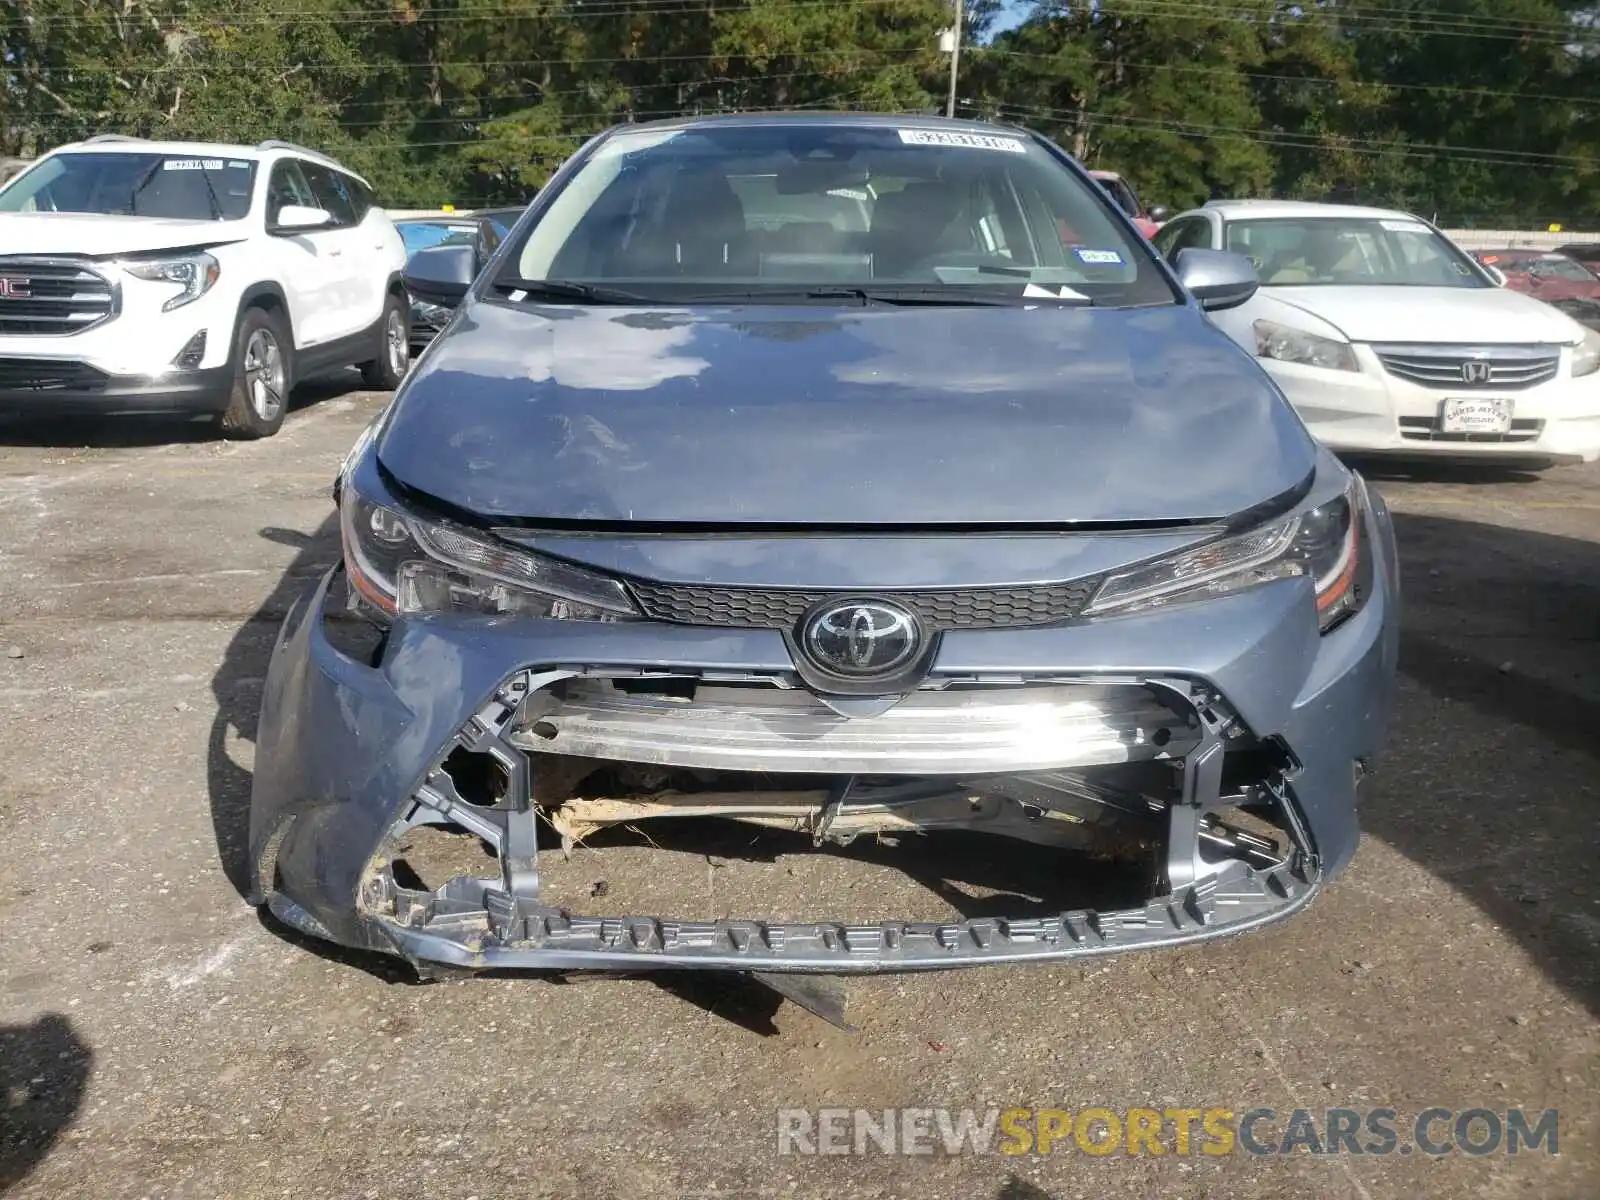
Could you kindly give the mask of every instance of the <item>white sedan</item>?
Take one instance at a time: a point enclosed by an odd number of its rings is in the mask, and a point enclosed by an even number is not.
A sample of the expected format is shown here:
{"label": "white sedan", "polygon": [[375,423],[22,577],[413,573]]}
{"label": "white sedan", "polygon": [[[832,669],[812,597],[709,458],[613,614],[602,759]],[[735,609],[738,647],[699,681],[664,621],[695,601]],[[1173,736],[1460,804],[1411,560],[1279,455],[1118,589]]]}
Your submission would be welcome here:
{"label": "white sedan", "polygon": [[1425,221],[1404,212],[1285,201],[1215,201],[1171,219],[1153,240],[1169,261],[1186,248],[1222,249],[1249,256],[1263,286],[1247,304],[1211,314],[1212,321],[1259,359],[1316,437],[1335,451],[1381,454],[1440,454],[1492,459],[1594,461],[1600,457],[1600,335],[1538,300],[1503,288],[1497,278]]}

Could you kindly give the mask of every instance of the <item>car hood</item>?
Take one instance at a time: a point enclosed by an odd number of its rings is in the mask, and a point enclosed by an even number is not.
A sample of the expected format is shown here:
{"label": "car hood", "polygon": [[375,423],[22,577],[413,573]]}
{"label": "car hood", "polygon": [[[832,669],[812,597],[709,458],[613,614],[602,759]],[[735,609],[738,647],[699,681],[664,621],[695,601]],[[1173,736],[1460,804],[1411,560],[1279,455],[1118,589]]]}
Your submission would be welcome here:
{"label": "car hood", "polygon": [[42,213],[0,213],[0,255],[57,255],[105,257],[131,253],[214,245],[246,238],[244,221],[183,220],[137,216],[46,212]]}
{"label": "car hood", "polygon": [[1175,306],[1123,310],[1040,307],[638,309],[516,306],[495,300],[469,300],[454,329],[436,342],[403,388],[378,442],[378,461],[405,487],[485,519],[683,526],[1045,526],[1210,520],[1239,512],[1296,490],[1313,472],[1316,445],[1261,370],[1194,309]]}
{"label": "car hood", "polygon": [[1390,343],[1481,343],[1499,344],[1572,342],[1578,335],[1567,317],[1539,301],[1510,289],[1394,286],[1265,287],[1258,293],[1266,304],[1278,304],[1321,318],[1352,341]]}

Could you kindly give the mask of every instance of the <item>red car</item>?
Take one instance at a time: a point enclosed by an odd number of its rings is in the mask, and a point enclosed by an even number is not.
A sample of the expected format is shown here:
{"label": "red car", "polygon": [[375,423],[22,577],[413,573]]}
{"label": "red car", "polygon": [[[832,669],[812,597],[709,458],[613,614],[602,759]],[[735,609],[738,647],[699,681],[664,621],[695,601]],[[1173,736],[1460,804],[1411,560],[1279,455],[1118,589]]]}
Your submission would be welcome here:
{"label": "red car", "polygon": [[1130,184],[1118,173],[1100,170],[1093,170],[1088,173],[1110,194],[1119,207],[1125,211],[1146,238],[1152,237],[1170,215],[1170,211],[1163,206],[1154,206],[1146,213]]}
{"label": "red car", "polygon": [[1600,329],[1600,277],[1588,267],[1564,253],[1509,248],[1478,250],[1474,256],[1484,265],[1498,269],[1506,278],[1508,288],[1530,295],[1568,313],[1575,319],[1592,328]]}

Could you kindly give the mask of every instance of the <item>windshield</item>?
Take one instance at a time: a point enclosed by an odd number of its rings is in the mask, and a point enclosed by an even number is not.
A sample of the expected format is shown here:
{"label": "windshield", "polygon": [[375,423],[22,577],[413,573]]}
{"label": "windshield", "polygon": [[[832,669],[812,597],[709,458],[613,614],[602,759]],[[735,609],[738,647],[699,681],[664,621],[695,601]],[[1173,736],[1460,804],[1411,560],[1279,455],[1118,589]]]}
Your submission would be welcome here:
{"label": "windshield", "polygon": [[1593,284],[1597,282],[1596,276],[1579,263],[1564,256],[1550,254],[1521,260],[1503,259],[1496,263],[1503,271],[1522,272],[1544,279],[1559,279]]}
{"label": "windshield", "polygon": [[407,254],[411,255],[420,250],[445,245],[471,244],[477,235],[477,226],[470,224],[421,221],[397,223]]}
{"label": "windshield", "polygon": [[789,300],[809,289],[918,296],[921,302],[1022,302],[1043,297],[1119,305],[1180,303],[1146,247],[1134,244],[1112,216],[1106,195],[1029,138],[957,130],[811,123],[728,125],[619,133],[600,143],[507,258],[499,285],[548,281],[606,286],[644,300],[693,301],[696,297]]}
{"label": "windshield", "polygon": [[131,152],[74,152],[49,156],[18,177],[0,193],[0,212],[60,212],[127,215],[202,220],[242,218],[249,212],[256,166],[252,160]]}
{"label": "windshield", "polygon": [[1481,288],[1494,286],[1465,254],[1420,221],[1401,218],[1300,217],[1229,221],[1226,226],[1226,250],[1248,256],[1256,267],[1262,286],[1370,285]]}

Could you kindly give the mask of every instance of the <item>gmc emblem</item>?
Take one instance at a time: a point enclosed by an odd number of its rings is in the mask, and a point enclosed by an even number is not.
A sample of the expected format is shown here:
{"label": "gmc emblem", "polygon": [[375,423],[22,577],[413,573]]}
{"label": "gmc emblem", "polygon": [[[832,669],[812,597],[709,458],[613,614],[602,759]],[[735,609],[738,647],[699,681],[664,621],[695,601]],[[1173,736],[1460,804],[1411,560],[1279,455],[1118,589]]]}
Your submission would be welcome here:
{"label": "gmc emblem", "polygon": [[7,276],[0,276],[0,297],[7,298],[31,298],[31,280],[27,278]]}

